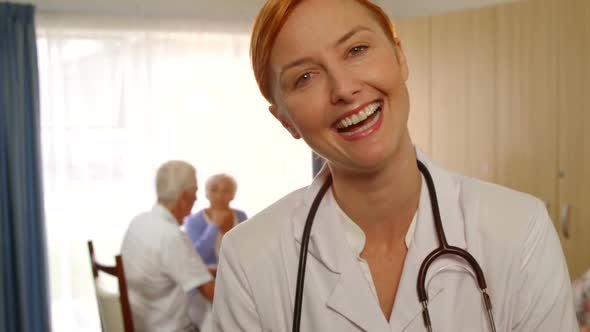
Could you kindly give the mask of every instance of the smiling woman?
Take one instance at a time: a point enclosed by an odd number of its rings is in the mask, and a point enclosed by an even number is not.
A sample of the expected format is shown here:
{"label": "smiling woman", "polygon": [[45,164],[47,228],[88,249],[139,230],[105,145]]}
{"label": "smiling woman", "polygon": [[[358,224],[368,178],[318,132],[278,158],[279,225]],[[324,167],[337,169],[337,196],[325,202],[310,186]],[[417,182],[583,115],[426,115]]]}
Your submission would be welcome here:
{"label": "smiling woman", "polygon": [[269,110],[294,139],[303,139],[327,164],[309,186],[285,196],[226,235],[221,248],[214,306],[214,318],[218,331],[300,331],[432,331],[469,331],[576,331],[576,326],[568,274],[559,242],[543,203],[530,196],[452,173],[439,166],[412,144],[407,125],[410,107],[406,82],[410,74],[401,40],[396,35],[389,19],[380,8],[365,0],[329,0],[319,1],[267,0],[258,15],[252,35],[251,52],[253,68],[261,92],[270,104]]}

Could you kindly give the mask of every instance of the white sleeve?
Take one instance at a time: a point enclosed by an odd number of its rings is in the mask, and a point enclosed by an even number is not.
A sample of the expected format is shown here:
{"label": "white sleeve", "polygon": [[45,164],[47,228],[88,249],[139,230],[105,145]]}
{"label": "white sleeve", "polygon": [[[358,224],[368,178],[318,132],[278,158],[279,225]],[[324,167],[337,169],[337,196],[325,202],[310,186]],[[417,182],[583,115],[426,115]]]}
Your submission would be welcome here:
{"label": "white sleeve", "polygon": [[259,315],[256,310],[248,280],[235,251],[231,244],[231,239],[226,235],[222,243],[220,256],[216,280],[215,295],[215,299],[213,305],[213,321],[215,326],[214,331],[228,332],[241,331],[262,331]]}
{"label": "white sleeve", "polygon": [[192,290],[208,282],[213,279],[202,259],[193,247],[185,233],[179,231],[171,234],[164,239],[161,255],[162,261],[166,274],[168,275],[188,293]]}
{"label": "white sleeve", "polygon": [[514,325],[511,331],[541,331],[580,332],[574,312],[570,278],[559,239],[544,205],[539,201],[537,205],[537,212],[528,229],[523,244],[520,259],[520,272]]}

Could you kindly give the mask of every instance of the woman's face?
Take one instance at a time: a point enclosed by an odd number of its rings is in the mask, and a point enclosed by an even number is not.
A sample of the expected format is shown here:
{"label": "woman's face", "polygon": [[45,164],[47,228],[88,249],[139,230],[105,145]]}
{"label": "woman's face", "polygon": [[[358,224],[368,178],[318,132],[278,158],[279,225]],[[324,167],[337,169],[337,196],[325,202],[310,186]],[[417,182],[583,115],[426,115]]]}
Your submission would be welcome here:
{"label": "woman's face", "polygon": [[398,42],[397,52],[394,44],[387,36],[372,13],[355,0],[307,0],[300,3],[294,10],[277,36],[270,58],[272,77],[272,94],[275,102],[270,110],[292,134],[296,138],[303,138],[310,147],[331,162],[332,166],[355,171],[372,171],[378,169],[394,156],[402,139],[407,136],[407,123],[409,108],[408,95],[405,83],[408,73],[405,57]]}
{"label": "woman's face", "polygon": [[209,185],[207,193],[207,198],[210,202],[211,208],[227,208],[234,197],[234,193],[232,184],[226,179],[221,178],[215,180]]}

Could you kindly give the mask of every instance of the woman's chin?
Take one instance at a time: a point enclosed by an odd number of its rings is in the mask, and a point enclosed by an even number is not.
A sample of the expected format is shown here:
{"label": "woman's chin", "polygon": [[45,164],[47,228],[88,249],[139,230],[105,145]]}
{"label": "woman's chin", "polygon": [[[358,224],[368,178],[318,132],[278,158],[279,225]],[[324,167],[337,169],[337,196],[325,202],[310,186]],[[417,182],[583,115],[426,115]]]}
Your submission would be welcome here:
{"label": "woman's chin", "polygon": [[364,174],[370,174],[378,172],[386,167],[387,163],[383,158],[368,158],[358,158],[353,161],[346,162],[342,163],[333,163],[332,166],[336,171],[340,170],[346,173],[353,174],[363,175]]}

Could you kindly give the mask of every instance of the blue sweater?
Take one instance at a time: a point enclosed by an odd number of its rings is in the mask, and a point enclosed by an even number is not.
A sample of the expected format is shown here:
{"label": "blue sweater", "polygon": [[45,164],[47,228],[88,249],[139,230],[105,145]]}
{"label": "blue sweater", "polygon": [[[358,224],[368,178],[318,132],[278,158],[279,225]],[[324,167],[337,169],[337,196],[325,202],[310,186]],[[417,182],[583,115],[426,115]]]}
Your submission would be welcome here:
{"label": "blue sweater", "polygon": [[[198,251],[206,265],[217,265],[218,261],[218,258],[216,254],[216,244],[219,233],[219,227],[215,224],[207,222],[207,218],[204,209],[184,219],[184,225],[185,231],[192,243],[194,248]],[[242,210],[233,209],[237,216],[238,222],[242,222],[247,219],[247,215]]]}

